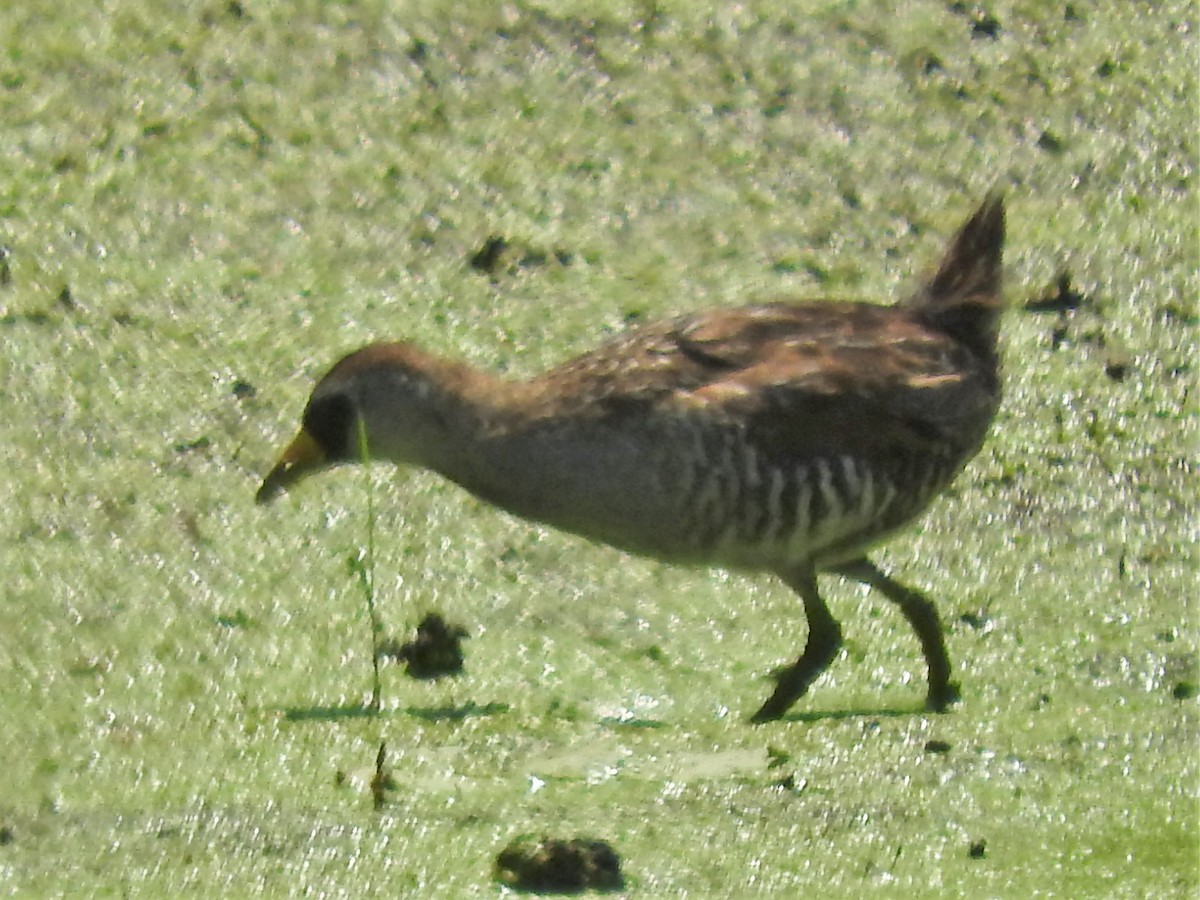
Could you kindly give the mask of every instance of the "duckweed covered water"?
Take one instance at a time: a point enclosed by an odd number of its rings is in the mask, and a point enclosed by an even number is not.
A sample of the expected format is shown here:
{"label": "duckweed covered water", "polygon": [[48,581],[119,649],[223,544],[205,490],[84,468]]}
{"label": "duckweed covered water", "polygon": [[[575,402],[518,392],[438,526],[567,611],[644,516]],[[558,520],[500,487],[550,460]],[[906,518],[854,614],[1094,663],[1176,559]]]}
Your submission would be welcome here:
{"label": "duckweed covered water", "polygon": [[[977,13],[926,2],[862,9],[824,3],[795,18],[788,8],[511,4],[490,10],[366,3],[285,9],[265,3],[192,3],[173,10],[134,1],[9,10],[0,22],[3,180],[0,274],[6,519],[0,657],[8,682],[0,712],[0,886],[15,894],[496,896],[495,856],[521,835],[602,838],[619,854],[627,892],[639,896],[1187,896],[1197,889],[1196,395],[1195,24],[1190,6],[1002,4]],[[825,590],[848,635],[845,650],[787,722],[754,728],[743,721],[768,692],[767,672],[798,653],[804,631],[798,601],[771,579],[667,568],[516,522],[426,475],[376,470],[376,594],[387,631],[408,634],[429,611],[469,626],[464,675],[420,683],[385,665],[382,714],[368,715],[371,661],[361,596],[344,563],[365,541],[362,478],[334,472],[266,511],[252,504],[258,481],[294,426],[314,378],[345,350],[369,339],[402,336],[494,369],[524,375],[591,346],[632,319],[789,295],[890,298],[914,283],[963,214],[997,183],[1009,200],[1007,395],[990,444],[919,526],[881,551],[882,563],[938,600],[965,699],[946,717],[923,713],[924,673],[912,633],[885,600],[831,579]],[[381,740],[392,785],[377,812],[370,791]],[[1084,303],[1043,309],[1064,272]],[[469,262],[495,235],[509,247],[486,271]]]}

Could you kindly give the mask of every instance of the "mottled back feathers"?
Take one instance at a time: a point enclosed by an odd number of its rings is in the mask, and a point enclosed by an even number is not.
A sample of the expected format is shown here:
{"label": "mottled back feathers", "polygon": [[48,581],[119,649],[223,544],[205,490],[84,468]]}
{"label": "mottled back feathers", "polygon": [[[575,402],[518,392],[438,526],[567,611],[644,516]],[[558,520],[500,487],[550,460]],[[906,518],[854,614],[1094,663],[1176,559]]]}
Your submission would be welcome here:
{"label": "mottled back feathers", "polygon": [[640,327],[527,383],[519,397],[543,417],[699,416],[744,430],[748,440],[769,457],[789,459],[847,454],[870,460],[897,454],[936,452],[950,456],[968,455],[979,446],[999,399],[995,327],[1003,305],[1000,293],[1000,259],[1004,226],[1003,203],[992,196],[959,231],[934,275],[915,295],[895,306],[842,302],[778,303],[704,312]]}

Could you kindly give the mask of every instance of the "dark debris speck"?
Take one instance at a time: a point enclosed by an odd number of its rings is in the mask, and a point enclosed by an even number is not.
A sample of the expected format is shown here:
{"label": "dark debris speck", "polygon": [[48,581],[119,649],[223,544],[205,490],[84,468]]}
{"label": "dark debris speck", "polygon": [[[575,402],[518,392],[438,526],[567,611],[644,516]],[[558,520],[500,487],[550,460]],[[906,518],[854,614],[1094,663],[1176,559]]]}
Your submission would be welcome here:
{"label": "dark debris speck", "polygon": [[493,235],[488,237],[484,243],[469,259],[470,267],[493,278],[501,274],[513,274],[542,269],[553,264],[566,267],[575,263],[575,254],[570,250],[560,247],[549,249],[511,240],[501,235]]}
{"label": "dark debris speck", "polygon": [[767,746],[768,769],[775,769],[787,764],[791,761],[791,755],[785,750],[772,746]]}
{"label": "dark debris speck", "polygon": [[1047,130],[1042,132],[1038,139],[1037,144],[1038,148],[1053,154],[1061,154],[1065,149],[1065,144],[1061,138]]}
{"label": "dark debris speck", "polygon": [[211,439],[206,436],[202,436],[195,439],[176,443],[173,448],[175,452],[181,454],[206,450],[211,446]]}
{"label": "dark debris speck", "polygon": [[1123,382],[1129,374],[1131,369],[1131,361],[1126,355],[1114,353],[1106,359],[1104,370],[1106,375],[1110,380],[1118,382]]}
{"label": "dark debris speck", "polygon": [[978,630],[985,629],[990,623],[990,618],[983,612],[968,611],[961,614],[957,619],[962,623],[973,629]]}
{"label": "dark debris speck", "polygon": [[253,385],[246,381],[241,379],[236,379],[232,386],[232,393],[238,399],[247,399],[252,398],[257,395],[257,390]]}
{"label": "dark debris speck", "polygon": [[388,792],[394,790],[396,786],[395,782],[389,773],[386,766],[387,751],[386,742],[380,742],[375,762],[375,770],[369,786],[372,797],[373,807],[376,811],[382,810],[386,804]]}
{"label": "dark debris speck", "polygon": [[471,267],[475,270],[489,274],[494,274],[498,269],[505,250],[508,246],[508,240],[502,236],[494,235],[488,237],[481,248],[472,255],[469,262]]}
{"label": "dark debris speck", "polygon": [[1091,304],[1091,299],[1073,288],[1070,274],[1064,271],[1057,276],[1054,286],[1044,295],[1027,301],[1024,305],[1025,311],[1036,313],[1055,312],[1059,313],[1070,312]]}
{"label": "dark debris speck", "polygon": [[980,39],[997,39],[1002,29],[1000,21],[997,17],[989,13],[982,13],[975,20],[972,25],[971,33],[973,38]]}
{"label": "dark debris speck", "polygon": [[78,311],[81,307],[75,298],[71,289],[68,285],[64,285],[57,296],[56,301],[58,305],[64,309],[71,311]]}

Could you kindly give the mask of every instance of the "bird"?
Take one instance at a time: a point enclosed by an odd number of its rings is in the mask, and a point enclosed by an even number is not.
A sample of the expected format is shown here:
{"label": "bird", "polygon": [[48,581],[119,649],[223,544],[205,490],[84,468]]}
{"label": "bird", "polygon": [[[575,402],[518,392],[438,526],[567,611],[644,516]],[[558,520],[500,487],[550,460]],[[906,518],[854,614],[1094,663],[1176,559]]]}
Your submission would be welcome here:
{"label": "bird", "polygon": [[773,574],[801,597],[808,631],[799,659],[773,672],[774,690],[749,721],[761,724],[782,718],[834,660],[842,644],[842,630],[818,590],[819,572],[866,584],[895,604],[917,635],[927,669],[926,708],[942,713],[960,699],[936,607],[926,595],[895,580],[869,560],[867,553],[918,517],[979,451],[1002,396],[998,334],[1004,306],[1000,287],[1006,211],[1002,194],[994,189],[957,230],[939,262],[916,288],[889,305],[824,298],[717,308],[636,325],[593,350],[528,379],[506,379],[403,341],[374,343],[343,356],[317,383],[303,412],[301,429],[260,484],[256,502],[266,504],[314,472],[370,459],[433,470],[484,501],[520,517],[663,562]]}

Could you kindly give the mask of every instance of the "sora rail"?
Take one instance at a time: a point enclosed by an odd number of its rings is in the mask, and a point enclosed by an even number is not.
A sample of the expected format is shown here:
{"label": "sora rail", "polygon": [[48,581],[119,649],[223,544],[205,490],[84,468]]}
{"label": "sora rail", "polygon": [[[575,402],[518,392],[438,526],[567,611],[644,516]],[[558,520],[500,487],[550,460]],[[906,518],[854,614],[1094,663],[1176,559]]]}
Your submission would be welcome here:
{"label": "sora rail", "polygon": [[1005,218],[1002,198],[993,193],[961,227],[935,271],[915,293],[890,306],[835,300],[711,310],[642,326],[528,381],[508,381],[404,343],[373,344],[346,356],[316,385],[303,416],[301,430],[263,482],[256,499],[264,504],[307,475],[335,464],[359,461],[359,422],[372,457],[435,470],[480,498],[517,515],[633,552],[669,561],[775,573],[802,597],[808,624],[807,642],[797,662],[777,673],[775,690],[751,719],[757,723],[781,717],[829,664],[841,644],[841,629],[818,592],[817,573],[830,572],[867,584],[897,604],[919,638],[928,668],[928,707],[940,712],[958,698],[936,610],[928,598],[881,573],[864,553],[921,513],[980,448],[1000,399],[997,333],[1003,306],[1000,287]]}

